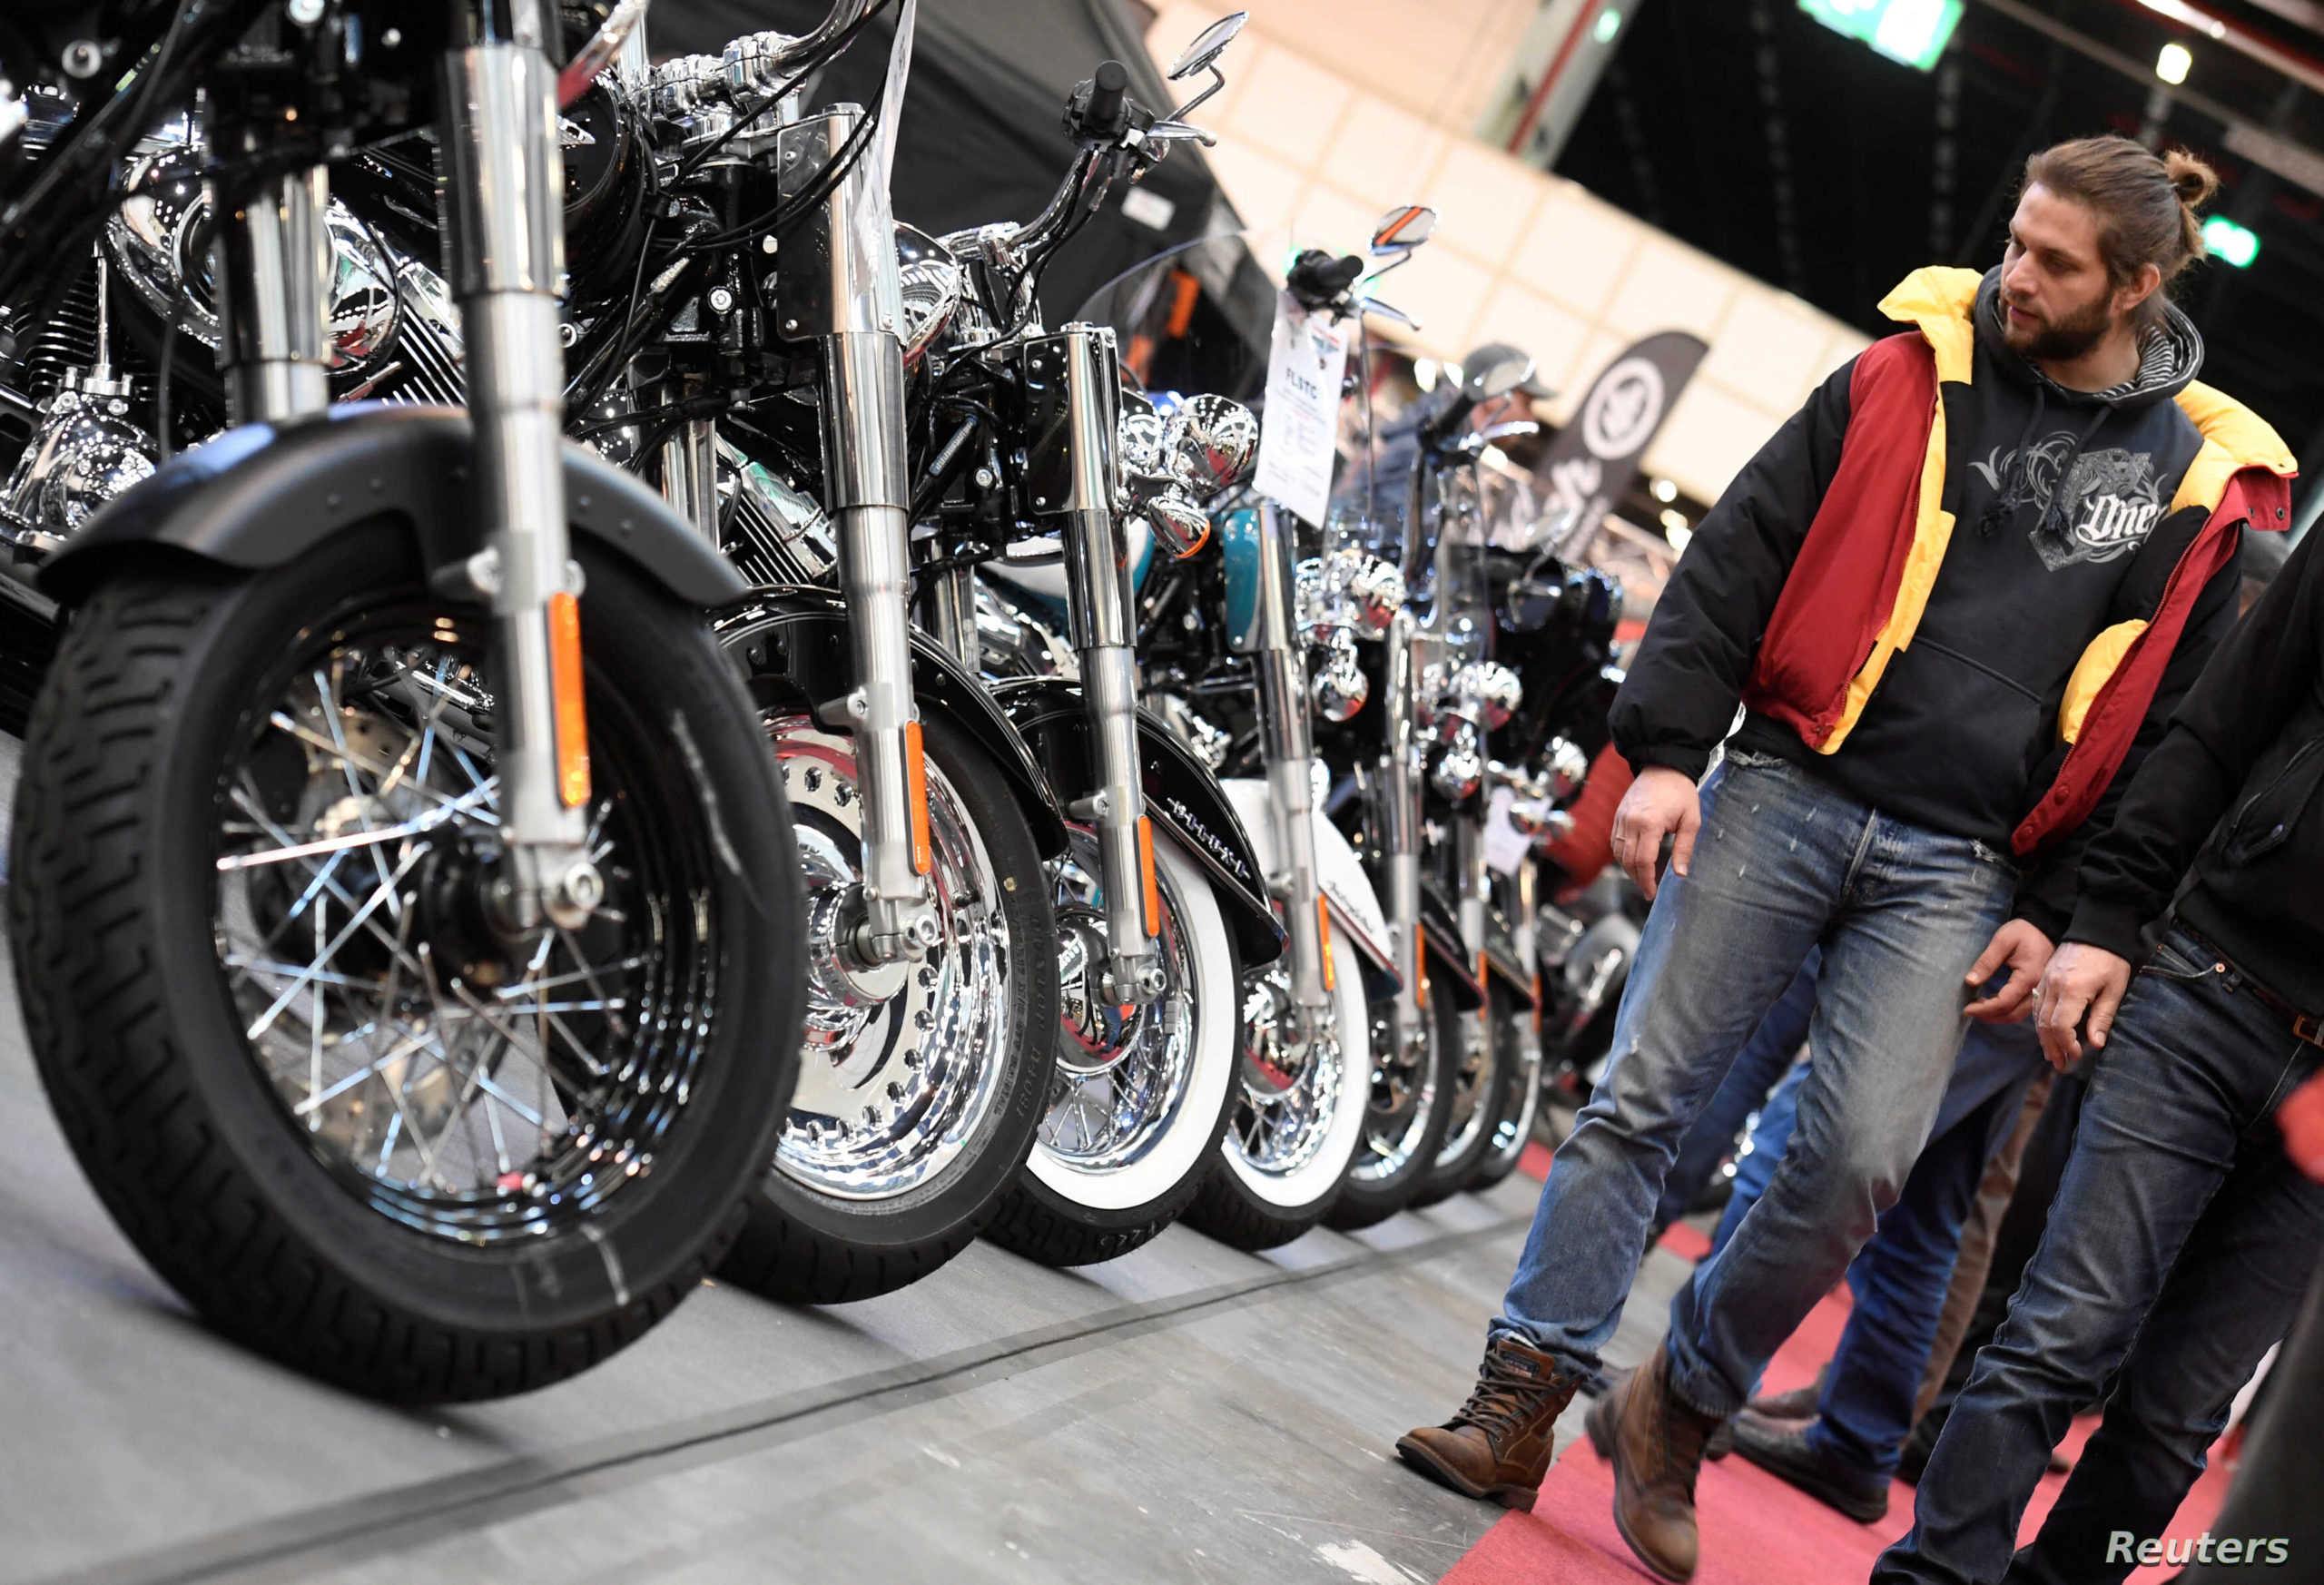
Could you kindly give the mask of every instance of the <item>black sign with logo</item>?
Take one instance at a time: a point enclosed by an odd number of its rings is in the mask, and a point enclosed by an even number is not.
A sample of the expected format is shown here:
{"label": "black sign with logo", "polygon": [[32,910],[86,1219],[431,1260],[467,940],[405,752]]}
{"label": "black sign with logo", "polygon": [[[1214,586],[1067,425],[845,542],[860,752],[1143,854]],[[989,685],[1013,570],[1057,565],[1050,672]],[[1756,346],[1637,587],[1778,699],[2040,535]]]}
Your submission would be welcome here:
{"label": "black sign with logo", "polygon": [[1551,517],[1594,528],[1633,483],[1644,452],[1709,349],[1703,340],[1684,331],[1665,331],[1646,338],[1619,355],[1595,379],[1571,422],[1555,438],[1534,470]]}

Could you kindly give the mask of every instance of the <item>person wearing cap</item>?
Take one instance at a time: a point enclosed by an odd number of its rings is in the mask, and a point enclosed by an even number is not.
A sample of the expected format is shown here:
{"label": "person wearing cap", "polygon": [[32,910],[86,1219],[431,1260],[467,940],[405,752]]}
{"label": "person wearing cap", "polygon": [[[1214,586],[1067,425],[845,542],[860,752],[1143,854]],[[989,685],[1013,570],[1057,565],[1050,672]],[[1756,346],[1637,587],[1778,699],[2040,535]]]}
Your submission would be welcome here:
{"label": "person wearing cap", "polygon": [[1554,1425],[1618,1326],[1667,1169],[1688,1127],[1812,948],[1823,952],[1796,1129],[1768,1189],[1673,1300],[1668,1334],[1643,1365],[1590,1408],[1589,1440],[1613,1465],[1615,1526],[1643,1563],[1667,1580],[1689,1580],[1699,1558],[1694,1487],[1706,1443],[1895,1204],[1934,1122],[1970,1017],[2018,1017],[2072,911],[2075,864],[2235,615],[2242,527],[2284,526],[2293,461],[2274,431],[2234,401],[2197,383],[2201,339],[2162,289],[2203,250],[2193,207],[2216,183],[2201,162],[2109,136],[2065,143],[2034,155],[1997,269],[1916,271],[1881,304],[1905,328],[1836,370],[1742,471],[1700,524],[1658,605],[1611,712],[1613,741],[1639,773],[1615,817],[1614,855],[1653,902],[1618,1012],[1610,1068],[1553,1165],[1470,1400],[1445,1423],[1408,1432],[1397,1451],[1420,1472],[1465,1493],[1531,1509],[1549,1465]]}

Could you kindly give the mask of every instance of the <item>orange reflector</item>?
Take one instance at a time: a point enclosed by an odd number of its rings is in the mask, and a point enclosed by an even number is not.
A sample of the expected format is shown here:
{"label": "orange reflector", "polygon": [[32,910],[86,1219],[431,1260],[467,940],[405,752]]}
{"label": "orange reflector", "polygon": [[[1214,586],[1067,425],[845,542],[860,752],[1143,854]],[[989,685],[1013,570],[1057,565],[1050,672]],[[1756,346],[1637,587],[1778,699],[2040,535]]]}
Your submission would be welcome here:
{"label": "orange reflector", "polygon": [[576,807],[589,801],[592,783],[586,717],[584,677],[577,600],[571,593],[560,592],[550,596],[547,606],[558,793],[564,807]]}
{"label": "orange reflector", "polygon": [[1333,991],[1336,989],[1335,969],[1333,949],[1333,940],[1327,901],[1319,895],[1317,905],[1323,976],[1326,991]]}
{"label": "orange reflector", "polygon": [[1537,1035],[1541,1031],[1543,1013],[1543,995],[1541,976],[1537,969],[1533,977],[1534,1003],[1531,1011],[1531,1025],[1533,1032]]}
{"label": "orange reflector", "polygon": [[1137,825],[1138,853],[1143,886],[1143,915],[1146,931],[1149,938],[1158,936],[1161,915],[1161,907],[1150,818],[1140,815]]}
{"label": "orange reflector", "polygon": [[925,876],[932,871],[932,849],[928,806],[927,779],[921,726],[916,719],[905,727],[909,807],[912,852],[912,865],[916,874]]}
{"label": "orange reflector", "polygon": [[1425,968],[1424,955],[1416,960],[1415,1006],[1424,1010],[1428,1007],[1430,981]]}

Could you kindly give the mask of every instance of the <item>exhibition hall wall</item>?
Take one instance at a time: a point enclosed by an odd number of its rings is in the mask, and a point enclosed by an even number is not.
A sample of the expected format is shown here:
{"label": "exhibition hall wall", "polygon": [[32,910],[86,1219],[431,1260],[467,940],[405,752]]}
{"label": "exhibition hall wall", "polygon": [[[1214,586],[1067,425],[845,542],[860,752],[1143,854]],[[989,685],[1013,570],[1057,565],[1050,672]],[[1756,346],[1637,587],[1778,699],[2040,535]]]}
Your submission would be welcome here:
{"label": "exhibition hall wall", "polygon": [[[1503,59],[1537,7],[1525,0],[1246,0],[1252,19],[1228,64],[1226,87],[1200,117],[1220,138],[1206,156],[1237,211],[1254,226],[1289,223],[1298,242],[1345,251],[1362,247],[1378,213],[1393,203],[1428,202],[1443,215],[1435,238],[1382,287],[1381,295],[1422,320],[1404,339],[1430,356],[1456,359],[1479,340],[1520,343],[1561,395],[1544,415],[1562,424],[1593,377],[1622,347],[1659,330],[1692,330],[1711,349],[1646,457],[1646,469],[1709,502],[1825,375],[1867,343],[1863,333],[1684,244],[1564,180],[1531,168],[1469,135],[1496,84],[1490,64]],[[1172,0],[1147,34],[1162,65],[1216,13],[1216,0]]]}

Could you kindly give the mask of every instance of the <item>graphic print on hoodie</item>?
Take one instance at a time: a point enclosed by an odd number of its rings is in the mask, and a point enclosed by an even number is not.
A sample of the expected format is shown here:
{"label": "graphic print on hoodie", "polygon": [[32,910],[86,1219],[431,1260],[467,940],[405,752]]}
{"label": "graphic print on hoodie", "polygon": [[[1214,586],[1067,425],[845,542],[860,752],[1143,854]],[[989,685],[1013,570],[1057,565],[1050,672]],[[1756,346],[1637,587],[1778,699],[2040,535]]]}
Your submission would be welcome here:
{"label": "graphic print on hoodie", "polygon": [[1790,726],[1755,714],[1736,739],[1737,747],[1783,755],[1890,815],[1935,831],[1978,840],[2003,852],[2032,801],[2034,771],[2056,745],[2059,708],[2074,667],[2097,633],[2134,612],[2120,609],[2124,588],[2151,551],[2165,575],[2185,546],[2153,539],[2202,437],[2174,399],[2199,373],[2201,340],[2183,313],[2166,306],[2162,325],[2148,336],[2136,376],[2102,393],[2062,389],[2008,348],[2001,333],[1997,269],[1984,276],[1973,309],[1976,344],[1971,381],[1941,387],[1948,430],[1945,505],[1955,522],[1927,605],[1909,644],[1894,656],[1846,741],[1829,756],[1810,751]]}

